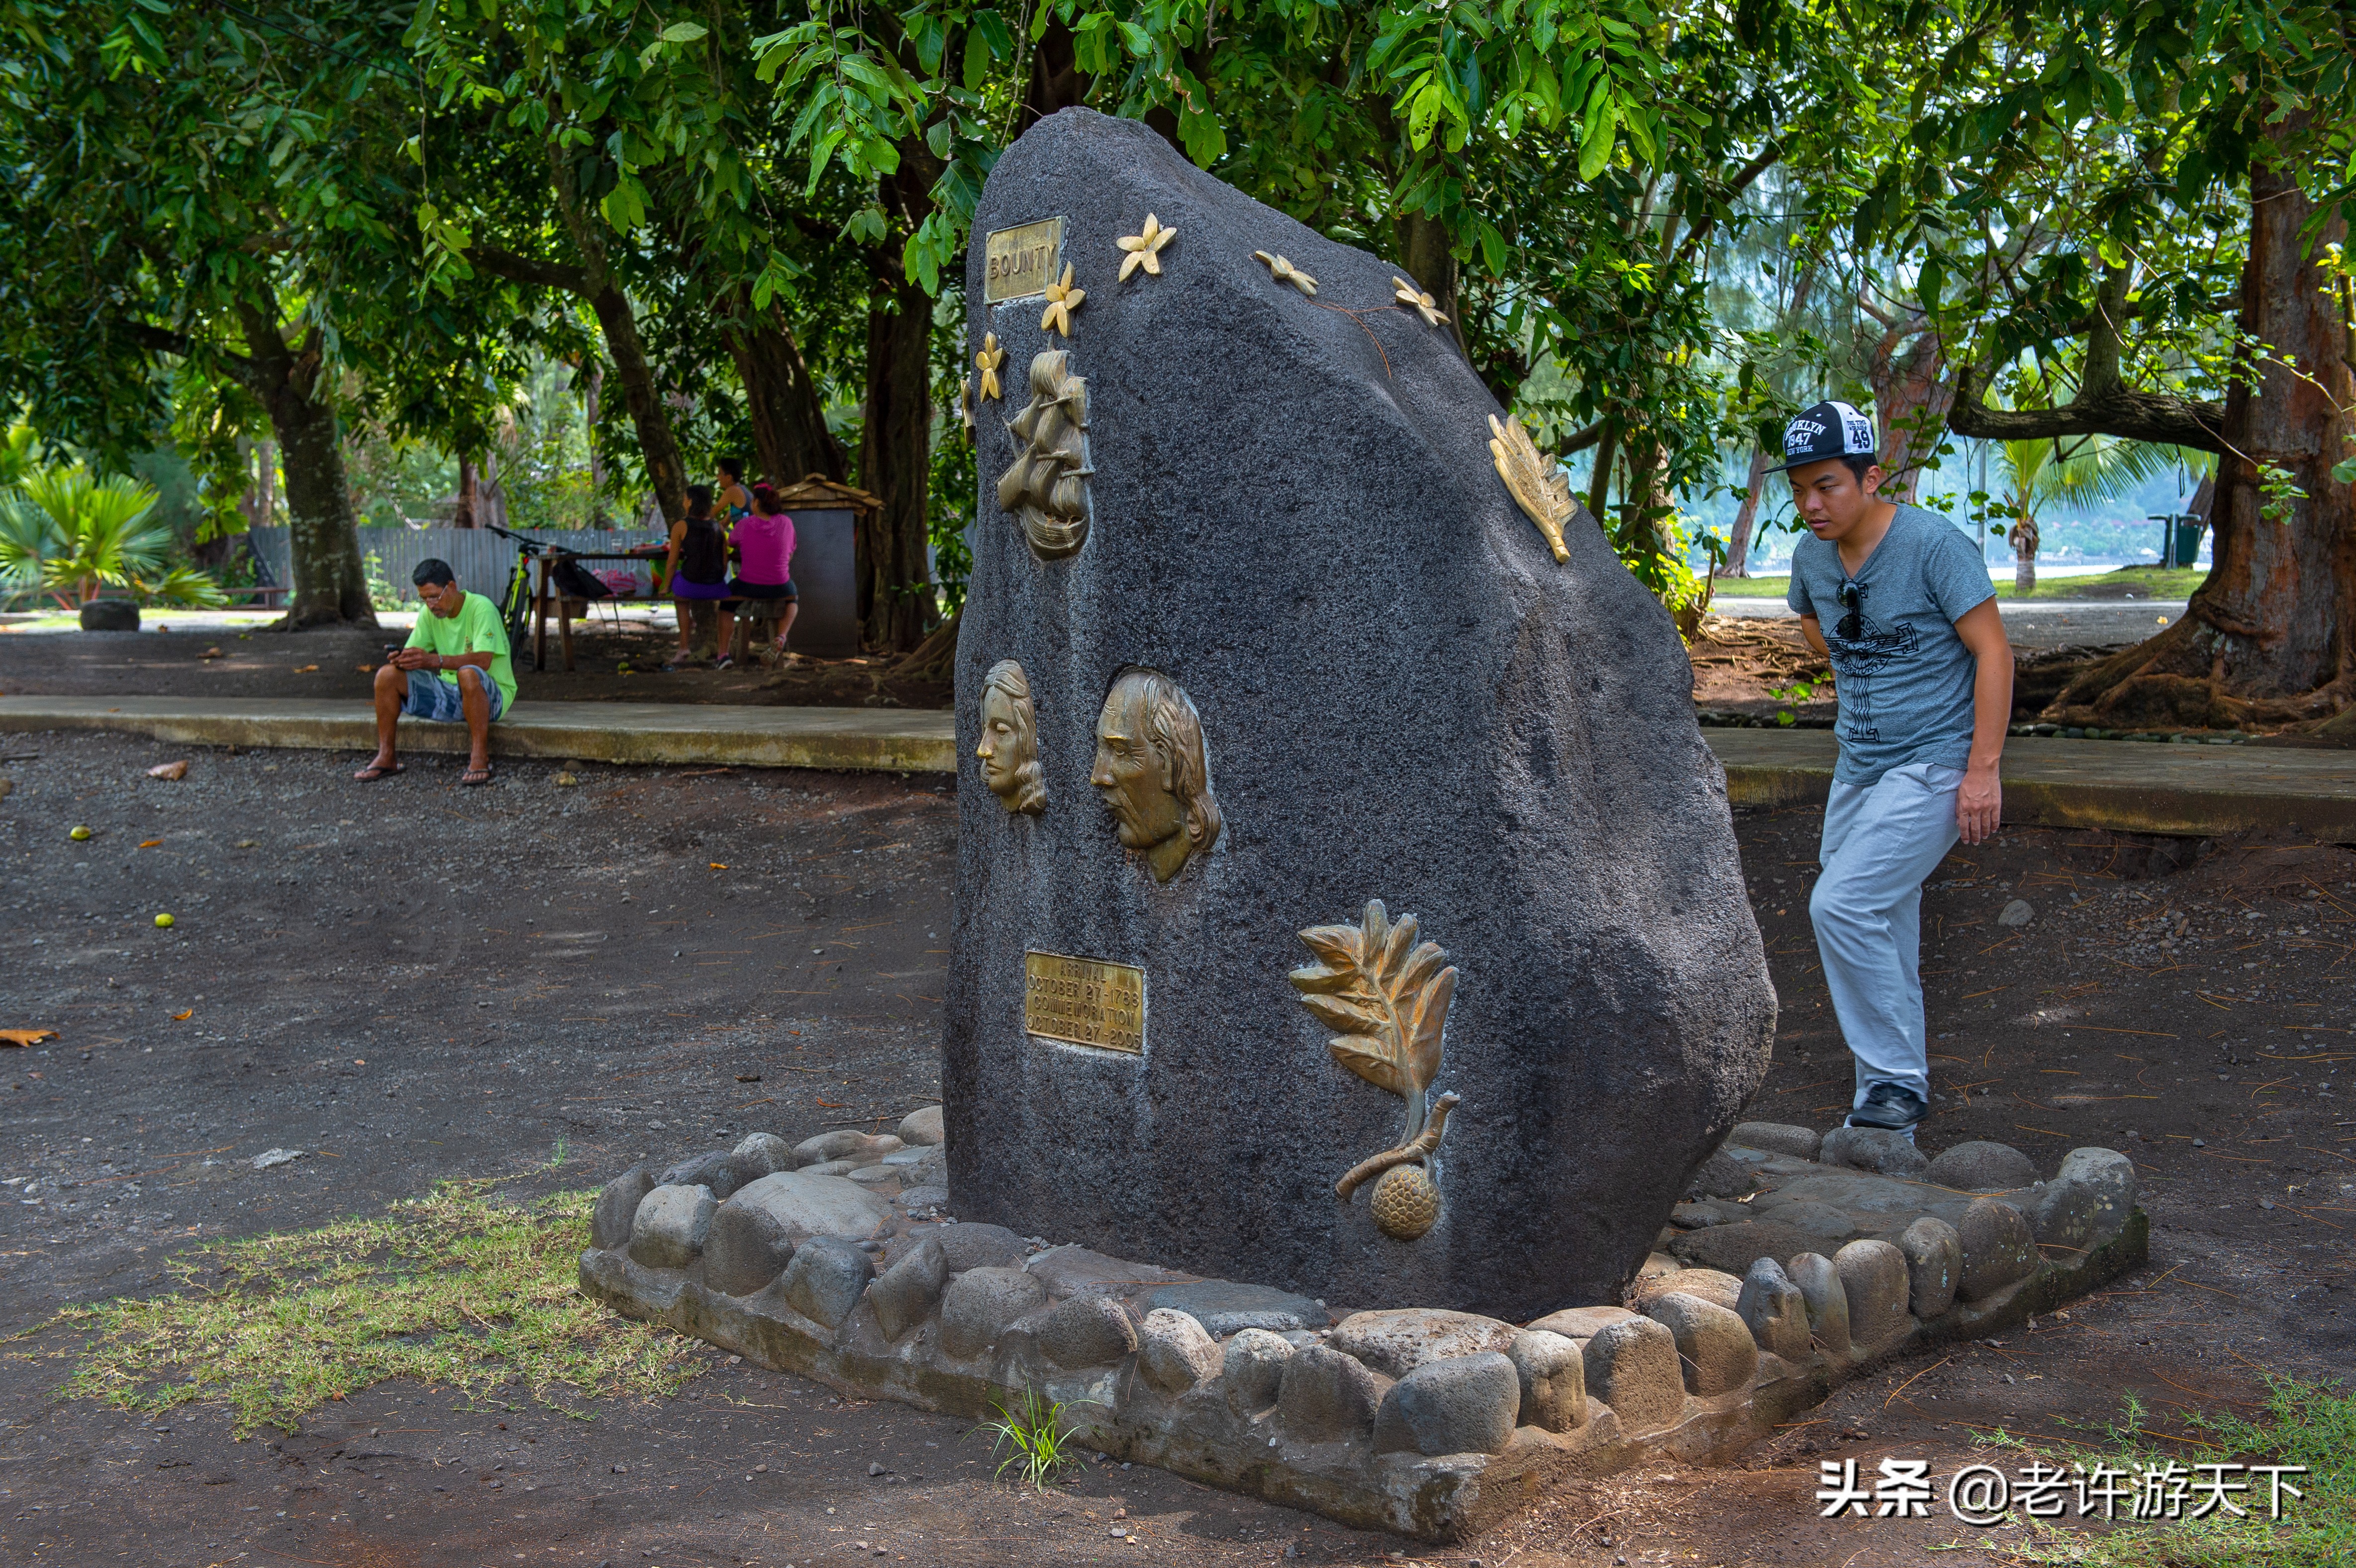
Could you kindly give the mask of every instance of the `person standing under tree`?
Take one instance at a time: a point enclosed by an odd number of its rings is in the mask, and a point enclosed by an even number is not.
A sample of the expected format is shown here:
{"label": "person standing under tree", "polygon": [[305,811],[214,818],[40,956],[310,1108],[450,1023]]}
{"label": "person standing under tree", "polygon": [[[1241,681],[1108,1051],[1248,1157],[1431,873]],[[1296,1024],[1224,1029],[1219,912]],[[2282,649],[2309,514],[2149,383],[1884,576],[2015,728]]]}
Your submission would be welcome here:
{"label": "person standing under tree", "polygon": [[719,612],[729,593],[726,585],[728,543],[724,529],[714,516],[714,499],[711,486],[690,486],[688,516],[671,526],[666,570],[674,601],[679,634],[679,647],[665,671],[675,671],[700,660],[712,659],[725,666],[732,623]]}
{"label": "person standing under tree", "polygon": [[739,458],[721,458],[715,464],[720,478],[718,500],[722,510],[721,520],[724,526],[732,526],[751,513],[753,499],[743,483],[743,464]]}
{"label": "person standing under tree", "polygon": [[1977,845],[1997,830],[2002,807],[1998,767],[2011,710],[2013,660],[1986,569],[1974,544],[1950,521],[1921,508],[1881,500],[1871,421],[1847,403],[1823,402],[1804,411],[1786,426],[1783,466],[1810,537],[1795,545],[1787,599],[1810,646],[1829,658],[1837,681],[1838,758],[1826,813],[1810,912],[1837,1018],[1856,1066],[1850,1126],[1894,1130],[1912,1141],[1930,1098],[1925,1013],[1919,973],[1921,885],[1957,840]]}
{"label": "person standing under tree", "polygon": [[459,783],[472,787],[491,783],[493,770],[487,757],[488,728],[511,707],[517,691],[508,636],[497,605],[483,596],[458,587],[450,565],[430,557],[416,565],[412,577],[423,607],[407,644],[375,671],[374,693],[379,746],[371,762],[354,775],[357,781],[372,782],[405,770],[396,757],[395,730],[402,714],[435,722],[465,722],[469,735],[469,759]]}
{"label": "person standing under tree", "polygon": [[765,483],[754,487],[752,513],[735,525],[729,537],[739,556],[739,575],[729,585],[730,595],[740,601],[739,650],[741,659],[773,663],[783,656],[798,609],[798,592],[789,573],[796,544],[795,527],[774,488]]}

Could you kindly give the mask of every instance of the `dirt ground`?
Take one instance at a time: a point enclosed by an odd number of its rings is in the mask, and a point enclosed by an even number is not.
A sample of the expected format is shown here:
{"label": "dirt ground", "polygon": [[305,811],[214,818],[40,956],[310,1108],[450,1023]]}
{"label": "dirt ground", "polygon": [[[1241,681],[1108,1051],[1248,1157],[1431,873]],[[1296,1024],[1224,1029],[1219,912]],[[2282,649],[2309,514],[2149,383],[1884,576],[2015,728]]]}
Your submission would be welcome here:
{"label": "dirt ground", "polygon": [[[2266,1372],[2339,1376],[2356,1357],[2356,1133],[2343,1089],[2356,1049],[2356,853],[2301,843],[2204,845],[2023,830],[1952,858],[1924,897],[1924,964],[1939,1079],[1925,1149],[1990,1136],[2052,1164],[2089,1142],[2132,1153],[2153,1223],[2150,1267],[2024,1331],[1880,1368],[1750,1453],[1562,1487],[1481,1541],[1428,1549],[1110,1463],[1042,1498],[994,1486],[969,1423],[881,1403],[847,1405],[819,1386],[698,1351],[710,1369],[672,1401],[595,1401],[581,1421],[513,1395],[509,1411],[397,1382],[315,1412],[294,1436],[231,1442],[226,1412],[198,1405],[149,1419],[59,1395],[57,1308],[161,1286],[160,1261],[196,1240],[304,1228],[419,1193],[441,1176],[498,1176],[514,1196],[590,1186],[647,1154],[664,1160],[765,1129],[796,1140],[837,1123],[882,1126],[937,1093],[937,1017],[953,872],[953,815],[945,779],[608,768],[509,763],[491,789],[461,790],[444,761],[367,788],[347,782],[357,756],[173,750],[120,736],[6,736],[0,820],[0,1026],[56,1028],[59,1038],[0,1057],[0,1332],[19,1336],[0,1360],[0,1560],[16,1563],[633,1564],[1091,1563],[1874,1564],[1930,1563],[1984,1536],[1951,1520],[1823,1521],[1810,1500],[1822,1458],[1924,1457],[1944,1477],[1998,1429],[2058,1447],[2098,1438],[2132,1394],[2176,1442],[2186,1412],[2244,1408]],[[1747,814],[1740,841],[1783,1011],[1775,1064],[1751,1114],[1826,1127],[1841,1114],[1847,1079],[1805,919],[1816,813]],[[187,756],[185,781],[149,780],[146,766]],[[2034,907],[2024,929],[1993,923],[2013,897]],[[273,1147],[305,1156],[265,1171],[250,1161]]]}
{"label": "dirt ground", "polygon": [[[27,631],[0,627],[0,693],[22,695],[132,694],[198,697],[294,697],[368,700],[374,669],[408,634],[399,629],[316,629],[293,634],[265,631],[97,633]],[[626,620],[619,627],[576,625],[573,671],[562,671],[552,631],[546,671],[531,670],[528,651],[515,659],[519,700],[664,702],[770,705],[947,707],[951,694],[946,682],[894,676],[882,659],[818,660],[796,657],[784,670],[661,670],[677,643],[672,631]]]}

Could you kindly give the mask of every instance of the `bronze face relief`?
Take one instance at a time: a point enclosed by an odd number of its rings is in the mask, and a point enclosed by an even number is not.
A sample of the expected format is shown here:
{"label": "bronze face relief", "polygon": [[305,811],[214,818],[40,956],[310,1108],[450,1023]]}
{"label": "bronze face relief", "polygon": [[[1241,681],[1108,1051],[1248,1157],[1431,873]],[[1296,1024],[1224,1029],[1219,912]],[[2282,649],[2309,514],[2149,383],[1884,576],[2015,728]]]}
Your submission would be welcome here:
{"label": "bronze face relief", "polygon": [[1159,671],[1131,668],[1116,678],[1098,720],[1096,753],[1090,779],[1115,817],[1120,844],[1144,854],[1158,882],[1171,882],[1192,855],[1208,851],[1221,833],[1221,818],[1208,779],[1207,757],[1199,717],[1179,684]]}
{"label": "bronze face relief", "polygon": [[1088,478],[1087,390],[1084,378],[1071,372],[1066,350],[1050,349],[1033,356],[1029,373],[1032,400],[1006,426],[1019,446],[1016,456],[998,483],[1000,509],[1019,518],[1027,542],[1040,559],[1056,559],[1076,553],[1086,541],[1088,526]]}
{"label": "bronze face relief", "polygon": [[1048,799],[1038,753],[1035,710],[1026,675],[1018,661],[1008,660],[995,663],[986,677],[980,714],[981,735],[974,754],[980,763],[981,779],[1008,811],[1035,815],[1042,813]]}

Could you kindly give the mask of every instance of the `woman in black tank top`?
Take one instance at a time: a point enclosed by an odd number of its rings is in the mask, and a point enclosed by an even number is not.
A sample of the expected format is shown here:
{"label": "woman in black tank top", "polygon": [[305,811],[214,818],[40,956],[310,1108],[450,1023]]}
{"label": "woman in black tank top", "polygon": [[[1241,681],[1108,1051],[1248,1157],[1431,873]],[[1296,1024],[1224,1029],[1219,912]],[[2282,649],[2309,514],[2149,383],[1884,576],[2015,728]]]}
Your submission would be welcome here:
{"label": "woman in black tank top", "polygon": [[713,515],[713,498],[710,486],[690,486],[688,515],[671,528],[669,555],[670,590],[674,597],[680,639],[678,650],[667,668],[673,670],[698,658],[712,658],[724,663],[733,624],[719,616],[720,602],[727,597],[727,535]]}

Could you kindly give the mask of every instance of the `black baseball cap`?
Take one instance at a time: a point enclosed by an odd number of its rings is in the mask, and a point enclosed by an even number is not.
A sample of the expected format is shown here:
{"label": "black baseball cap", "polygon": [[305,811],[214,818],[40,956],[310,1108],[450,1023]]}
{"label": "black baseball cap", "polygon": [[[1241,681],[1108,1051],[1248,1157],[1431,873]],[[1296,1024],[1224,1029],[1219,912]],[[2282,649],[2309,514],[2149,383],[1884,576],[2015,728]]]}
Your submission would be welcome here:
{"label": "black baseball cap", "polygon": [[1784,430],[1783,449],[1784,462],[1769,471],[1781,472],[1825,459],[1856,456],[1878,456],[1871,419],[1847,402],[1824,401],[1812,405],[1790,421]]}

